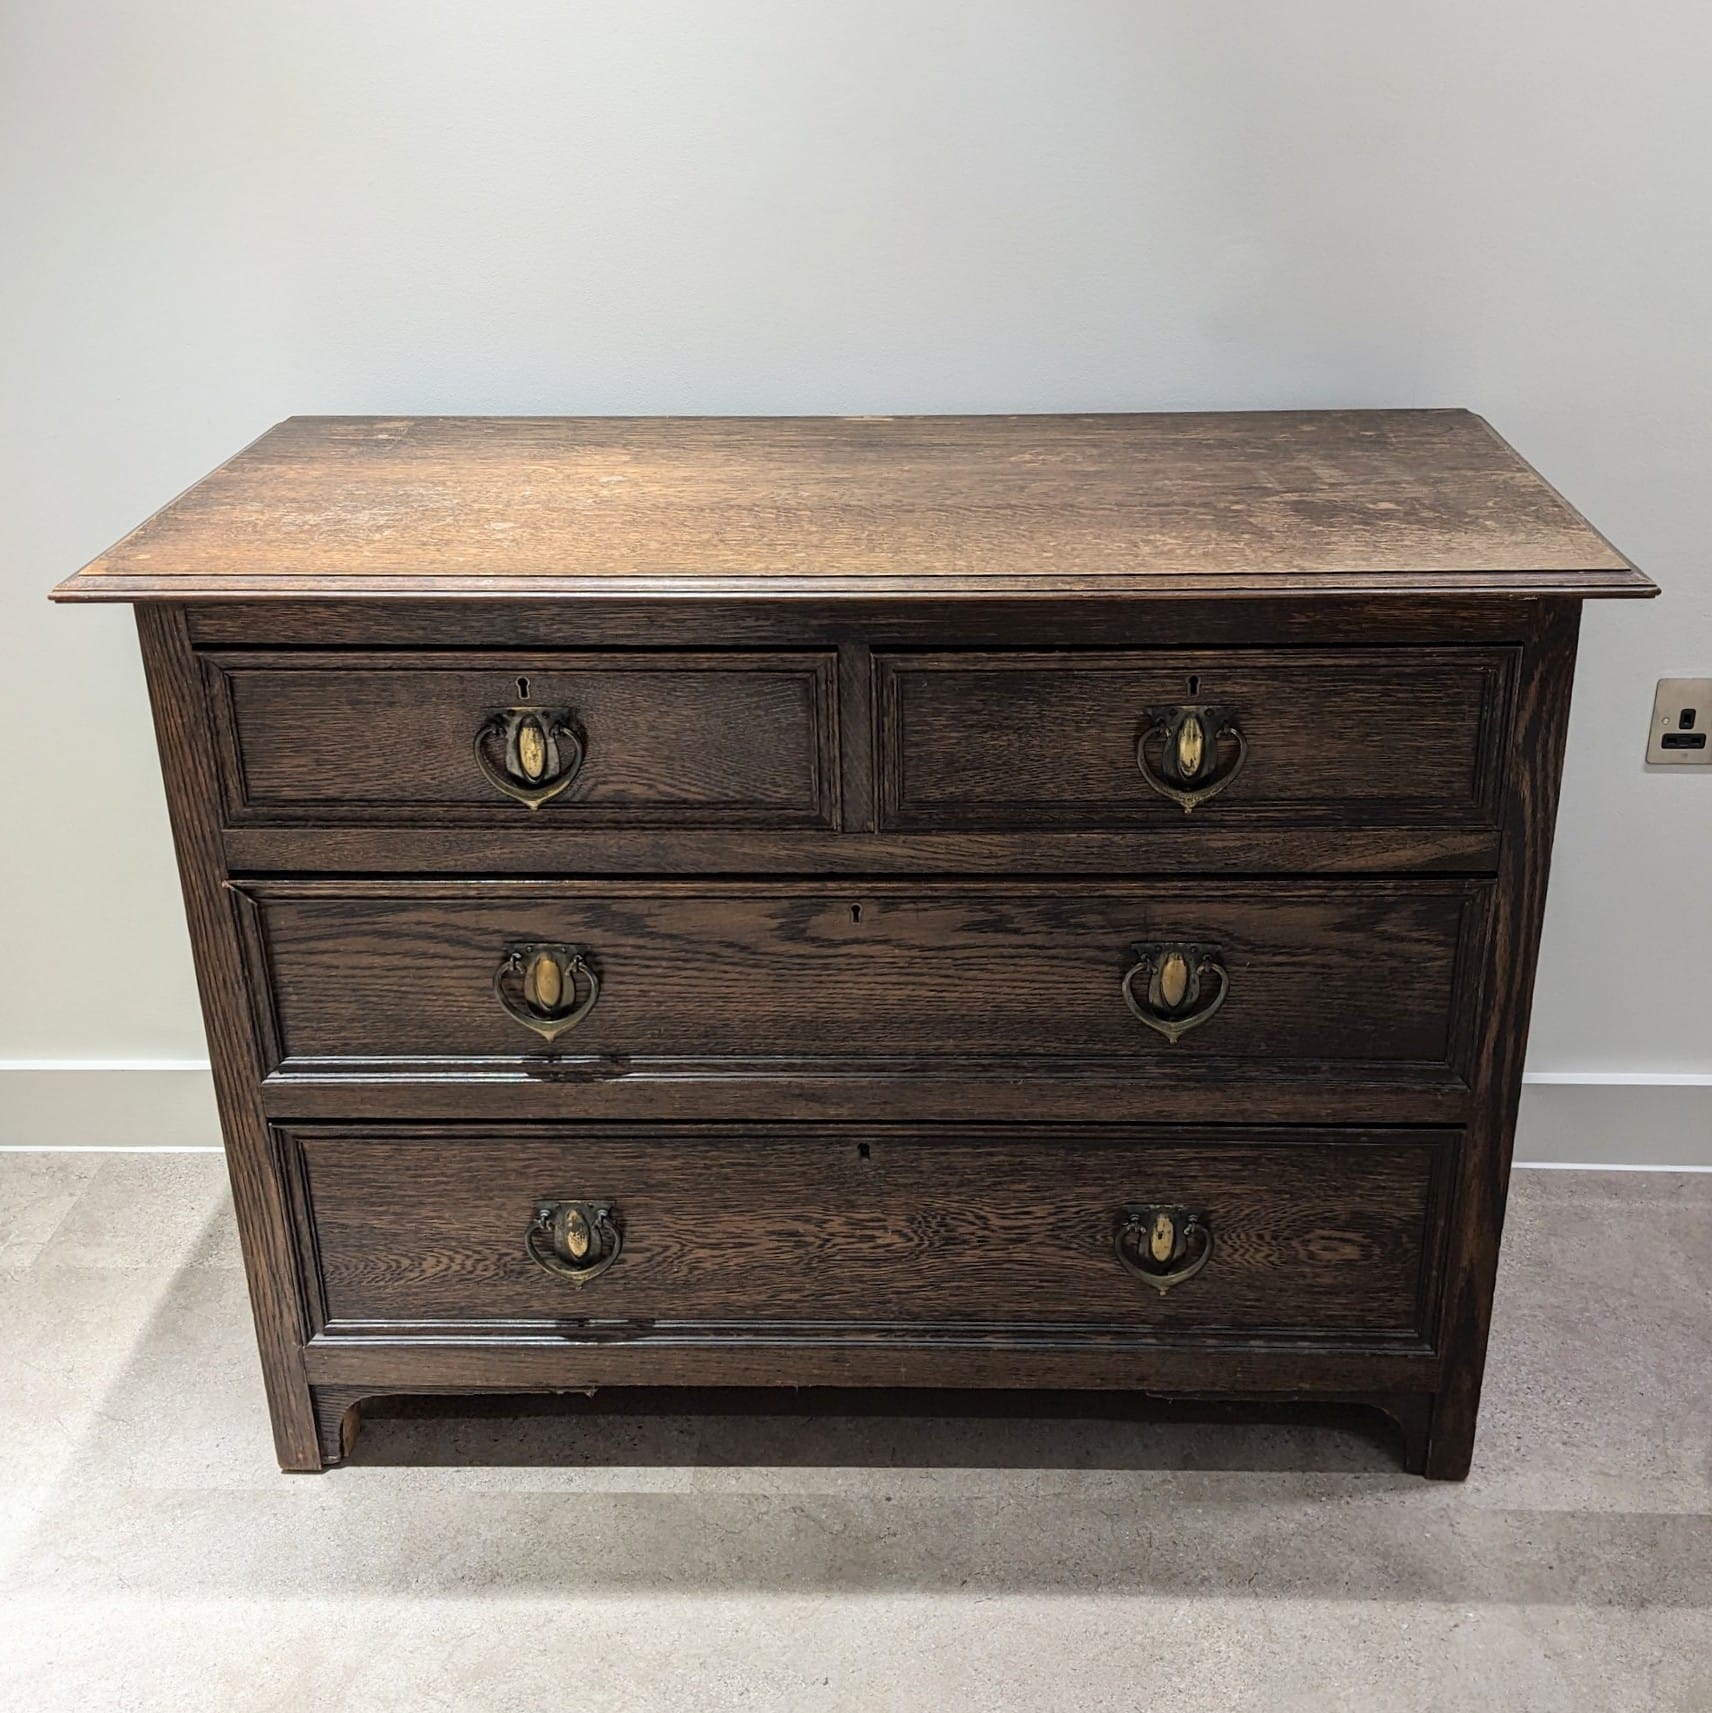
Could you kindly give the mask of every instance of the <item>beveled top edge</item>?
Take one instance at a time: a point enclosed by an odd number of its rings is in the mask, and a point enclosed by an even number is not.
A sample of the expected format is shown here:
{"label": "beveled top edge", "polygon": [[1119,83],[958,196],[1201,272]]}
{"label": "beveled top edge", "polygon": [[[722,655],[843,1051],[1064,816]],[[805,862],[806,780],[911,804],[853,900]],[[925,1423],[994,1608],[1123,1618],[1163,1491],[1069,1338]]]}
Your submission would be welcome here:
{"label": "beveled top edge", "polygon": [[469,418],[295,417],[278,424],[53,591],[55,600],[483,599],[1204,598],[1211,596],[1648,596],[1658,591],[1479,418],[1457,409],[893,418]]}

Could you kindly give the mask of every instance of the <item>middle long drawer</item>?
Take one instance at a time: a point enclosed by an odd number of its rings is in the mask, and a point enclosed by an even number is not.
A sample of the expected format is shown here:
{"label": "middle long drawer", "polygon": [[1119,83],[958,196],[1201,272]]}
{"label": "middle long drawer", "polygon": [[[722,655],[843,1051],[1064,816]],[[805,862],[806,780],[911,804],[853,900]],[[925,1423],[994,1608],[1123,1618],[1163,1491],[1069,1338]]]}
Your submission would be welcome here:
{"label": "middle long drawer", "polygon": [[1013,1078],[1088,1068],[1203,1080],[1227,1072],[1357,1080],[1381,1068],[1438,1089],[1464,1086],[1490,884],[1474,880],[1247,883],[886,883],[374,882],[264,880],[242,883],[268,1069],[324,1076],[450,1071],[464,1077],[655,1061],[716,1067],[722,1077],[780,1077],[806,1066],[821,1075],[885,1065],[904,1077],[984,1065]]}

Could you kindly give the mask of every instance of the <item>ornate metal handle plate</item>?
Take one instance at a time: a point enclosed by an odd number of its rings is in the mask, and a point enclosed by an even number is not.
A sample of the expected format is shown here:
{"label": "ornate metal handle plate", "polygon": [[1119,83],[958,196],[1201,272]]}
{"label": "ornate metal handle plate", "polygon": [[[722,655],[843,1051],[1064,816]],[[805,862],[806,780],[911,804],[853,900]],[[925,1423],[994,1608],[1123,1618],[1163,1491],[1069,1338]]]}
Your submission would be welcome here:
{"label": "ornate metal handle plate", "polygon": [[549,943],[525,943],[508,947],[494,973],[493,990],[500,1005],[513,1019],[549,1042],[578,1025],[592,1010],[600,995],[601,984],[579,946]]}
{"label": "ornate metal handle plate", "polygon": [[1201,1273],[1211,1258],[1214,1246],[1213,1234],[1204,1213],[1181,1206],[1134,1204],[1119,1209],[1114,1239],[1117,1256],[1128,1271],[1163,1294]]}
{"label": "ornate metal handle plate", "polygon": [[622,1230],[609,1203],[568,1200],[538,1202],[525,1241],[529,1257],[542,1269],[579,1287],[590,1282],[615,1265],[622,1251]]}
{"label": "ornate metal handle plate", "polygon": [[494,715],[479,728],[474,739],[474,756],[485,778],[498,790],[534,811],[564,791],[576,779],[584,760],[585,746],[567,710],[518,705]]}
{"label": "ornate metal handle plate", "polygon": [[[1134,946],[1137,960],[1122,977],[1122,994],[1127,1005],[1138,1020],[1173,1044],[1188,1032],[1209,1021],[1223,1005],[1229,990],[1229,973],[1214,951],[1191,943]],[[1138,998],[1137,985],[1145,977],[1145,992]],[[1209,984],[1216,982],[1216,989],[1208,993]]]}
{"label": "ornate metal handle plate", "polygon": [[[1247,758],[1247,741],[1227,712],[1208,704],[1189,704],[1147,710],[1149,725],[1136,744],[1136,764],[1144,780],[1153,791],[1179,804],[1187,815],[1199,804],[1219,794],[1237,778]],[[1221,771],[1219,745],[1225,738],[1235,743],[1235,755]],[[1161,746],[1161,766],[1157,771],[1148,758],[1148,746],[1157,740]]]}

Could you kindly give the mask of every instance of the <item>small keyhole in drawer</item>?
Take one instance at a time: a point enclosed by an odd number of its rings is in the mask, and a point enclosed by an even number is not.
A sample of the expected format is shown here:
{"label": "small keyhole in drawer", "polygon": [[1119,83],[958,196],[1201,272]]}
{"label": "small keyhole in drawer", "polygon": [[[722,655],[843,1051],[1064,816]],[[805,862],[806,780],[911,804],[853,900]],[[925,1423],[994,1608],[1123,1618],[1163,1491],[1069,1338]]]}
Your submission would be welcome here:
{"label": "small keyhole in drawer", "polygon": [[1200,680],[1199,675],[1193,674],[1188,677],[1187,684],[1187,693],[1192,697],[1196,695],[1199,690]]}
{"label": "small keyhole in drawer", "polygon": [[859,924],[862,919],[862,906],[859,904],[854,904],[850,906],[850,917],[853,924]]}
{"label": "small keyhole in drawer", "polygon": [[857,1145],[857,1150],[858,1158],[862,1160],[869,1160],[871,1157],[871,1147],[869,1143],[862,1142]]}
{"label": "small keyhole in drawer", "polygon": [[517,692],[520,701],[527,701],[530,693],[530,679],[526,676],[519,676],[516,681]]}

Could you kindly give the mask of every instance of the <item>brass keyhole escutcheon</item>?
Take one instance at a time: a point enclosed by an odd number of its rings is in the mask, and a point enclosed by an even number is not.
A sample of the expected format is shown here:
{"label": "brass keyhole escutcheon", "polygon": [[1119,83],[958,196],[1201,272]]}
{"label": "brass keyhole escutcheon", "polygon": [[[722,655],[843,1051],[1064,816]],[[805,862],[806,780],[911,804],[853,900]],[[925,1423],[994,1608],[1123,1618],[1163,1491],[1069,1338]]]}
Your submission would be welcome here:
{"label": "brass keyhole escutcheon", "polygon": [[474,738],[474,757],[483,775],[495,789],[534,811],[564,792],[578,776],[585,758],[585,743],[568,710],[521,705],[496,713],[479,727]]}
{"label": "brass keyhole escutcheon", "polygon": [[[1136,745],[1136,765],[1145,782],[1157,793],[1177,803],[1187,813],[1225,790],[1241,772],[1247,757],[1247,741],[1229,712],[1213,705],[1194,703],[1147,710],[1147,725]],[[1227,742],[1235,750],[1227,766],[1220,767],[1220,742]],[[1157,766],[1149,757],[1149,747],[1156,744],[1160,753]]]}

